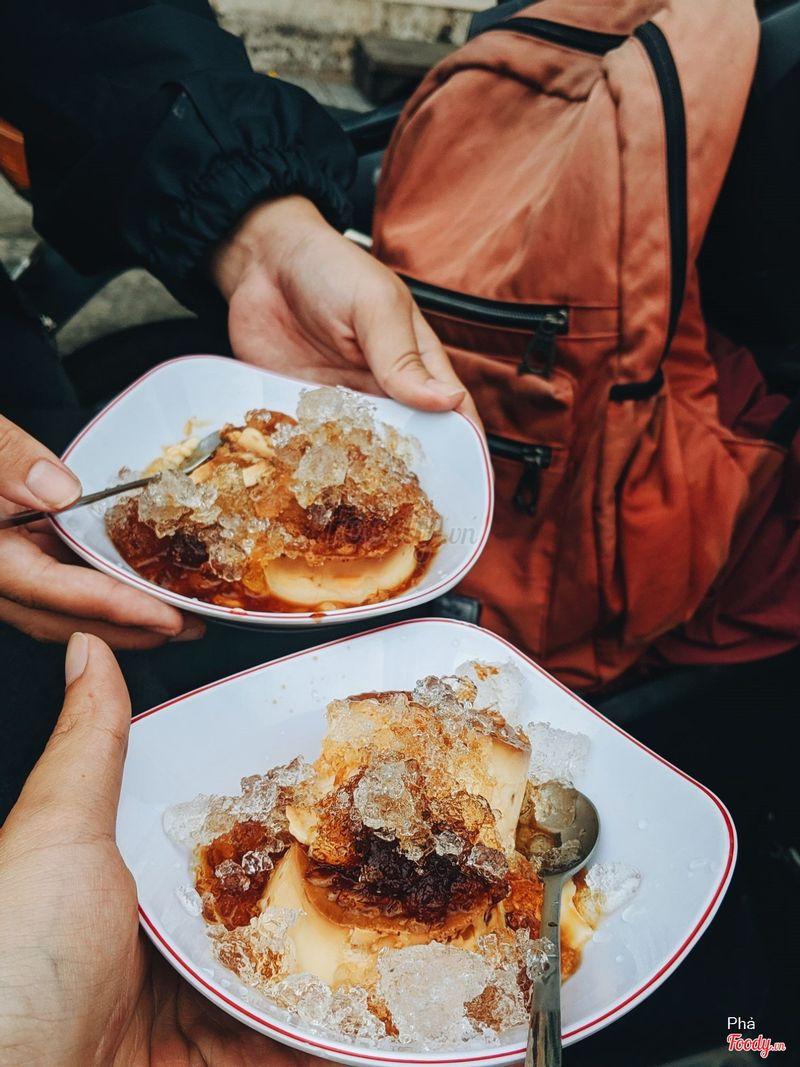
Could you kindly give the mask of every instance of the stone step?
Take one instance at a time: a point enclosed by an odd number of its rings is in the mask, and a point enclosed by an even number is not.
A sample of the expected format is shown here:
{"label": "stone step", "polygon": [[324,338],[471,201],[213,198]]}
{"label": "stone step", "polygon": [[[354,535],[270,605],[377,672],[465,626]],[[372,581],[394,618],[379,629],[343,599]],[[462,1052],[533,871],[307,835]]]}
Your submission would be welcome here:
{"label": "stone step", "polygon": [[356,38],[353,54],[353,81],[367,99],[376,105],[408,97],[429,70],[457,47],[451,43],[403,40],[375,34],[367,34]]}
{"label": "stone step", "polygon": [[401,40],[463,43],[472,14],[491,5],[489,0],[418,0],[414,4],[403,0],[212,0],[223,25],[244,39],[254,66],[263,72],[318,74],[343,78],[351,76],[355,38],[370,34]]}

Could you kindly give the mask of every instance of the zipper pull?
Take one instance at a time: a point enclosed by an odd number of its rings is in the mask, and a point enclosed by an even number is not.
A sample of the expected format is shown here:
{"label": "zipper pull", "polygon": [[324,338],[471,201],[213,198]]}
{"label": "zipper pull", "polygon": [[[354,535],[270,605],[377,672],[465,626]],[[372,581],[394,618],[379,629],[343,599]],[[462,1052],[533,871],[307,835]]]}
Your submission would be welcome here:
{"label": "zipper pull", "polygon": [[513,497],[513,502],[518,511],[531,516],[535,515],[539,499],[541,480],[541,471],[549,467],[553,453],[548,446],[532,446],[529,452],[525,457],[523,463],[523,471]]}
{"label": "zipper pull", "polygon": [[518,369],[518,374],[536,374],[547,378],[551,377],[555,361],[556,349],[556,335],[558,331],[558,325],[548,317],[540,322],[530,340]]}
{"label": "zipper pull", "polygon": [[566,330],[568,320],[566,310],[560,309],[548,313],[541,318],[530,340],[518,369],[519,374],[536,374],[547,378],[551,378],[556,356],[556,336]]}

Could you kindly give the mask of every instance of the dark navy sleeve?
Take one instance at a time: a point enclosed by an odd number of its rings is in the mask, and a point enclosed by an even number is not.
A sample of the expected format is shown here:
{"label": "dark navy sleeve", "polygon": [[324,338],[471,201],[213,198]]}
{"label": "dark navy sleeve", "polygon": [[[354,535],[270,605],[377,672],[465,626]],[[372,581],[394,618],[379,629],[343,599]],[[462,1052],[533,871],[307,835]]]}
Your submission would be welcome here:
{"label": "dark navy sleeve", "polygon": [[351,213],[348,192],[356,166],[352,146],[333,118],[302,89],[253,72],[241,40],[218,27],[204,2],[176,4],[130,0],[0,0],[0,115],[23,131],[31,180],[35,226],[42,236],[85,274],[137,265],[149,269],[182,301],[193,307],[207,290],[203,271],[209,253],[252,205],[266,198],[295,192],[310,198],[333,225],[344,229]]}

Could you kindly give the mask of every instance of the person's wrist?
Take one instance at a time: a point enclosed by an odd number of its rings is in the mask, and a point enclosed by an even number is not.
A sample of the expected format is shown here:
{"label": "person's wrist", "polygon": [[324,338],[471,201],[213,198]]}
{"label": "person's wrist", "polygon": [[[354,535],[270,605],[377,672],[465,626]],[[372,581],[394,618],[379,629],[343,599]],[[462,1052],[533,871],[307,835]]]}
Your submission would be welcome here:
{"label": "person's wrist", "polygon": [[[4,991],[0,1000],[0,1067],[22,1063],[48,1063],[48,1053],[52,1051],[49,1032],[36,1024],[43,1006],[43,994],[35,961],[31,961],[29,954],[24,952],[9,958],[6,953],[0,954],[0,987]],[[0,899],[6,907],[10,902],[9,913],[13,910],[14,897],[9,901],[3,898],[7,895],[0,891]]]}
{"label": "person's wrist", "polygon": [[298,246],[321,228],[328,229],[328,224],[313,203],[304,196],[289,195],[260,203],[245,214],[230,235],[217,247],[210,261],[211,278],[227,301],[250,269],[257,265],[278,272],[281,263],[293,254]]}

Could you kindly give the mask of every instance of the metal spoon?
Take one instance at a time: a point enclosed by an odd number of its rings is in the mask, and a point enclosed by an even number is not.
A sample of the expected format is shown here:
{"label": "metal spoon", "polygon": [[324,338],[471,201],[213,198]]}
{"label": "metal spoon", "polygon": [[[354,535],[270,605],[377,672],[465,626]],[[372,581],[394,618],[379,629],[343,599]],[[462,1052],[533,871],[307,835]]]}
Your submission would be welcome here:
{"label": "metal spoon", "polygon": [[[91,504],[122,493],[146,486],[159,477],[161,473],[157,473],[82,496],[67,507],[56,513],[61,514],[86,505]],[[219,432],[215,432],[203,438],[194,450],[176,469],[185,474],[189,474],[210,459],[220,444],[221,440]],[[49,516],[55,513],[31,510],[19,512],[10,516],[0,519],[0,529],[25,525]]]}
{"label": "metal spoon", "polygon": [[[575,814],[573,822],[568,828],[554,833],[556,847],[547,854],[546,862],[541,865],[538,872],[544,884],[540,937],[549,942],[546,968],[533,981],[530,1019],[525,1067],[562,1067],[561,1021],[560,914],[562,890],[565,881],[588,861],[596,845],[600,828],[598,812],[592,802],[583,794],[575,790]],[[565,851],[564,858],[559,857],[559,846],[573,841],[578,843]]]}

